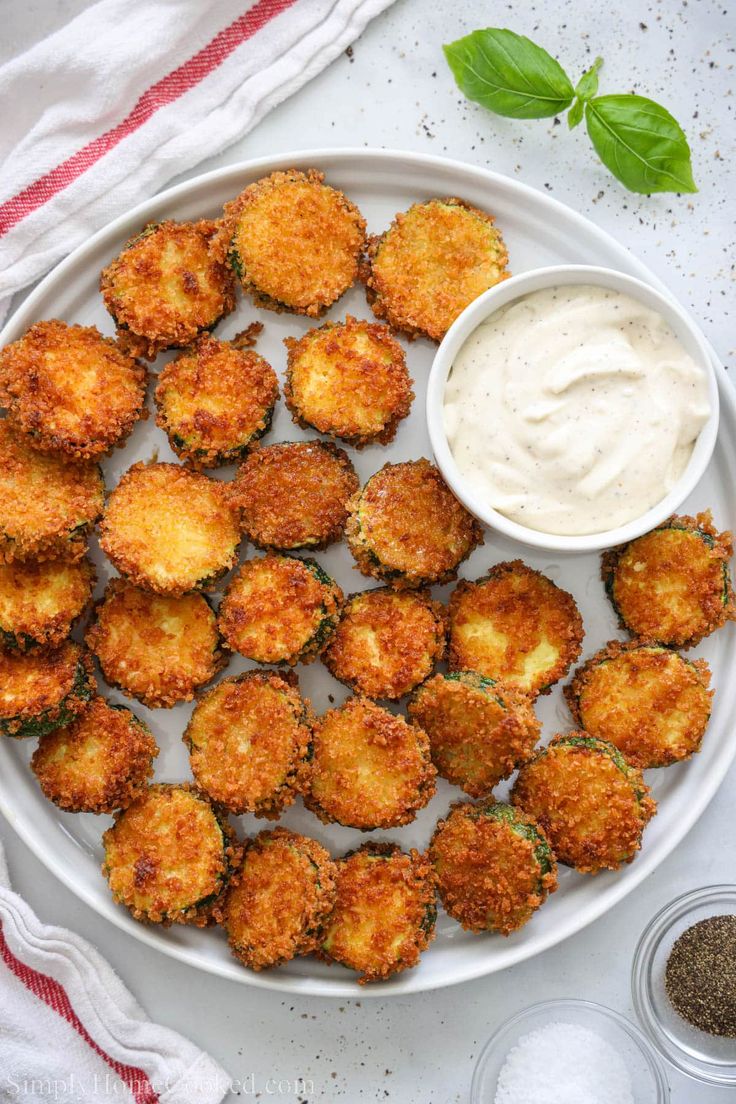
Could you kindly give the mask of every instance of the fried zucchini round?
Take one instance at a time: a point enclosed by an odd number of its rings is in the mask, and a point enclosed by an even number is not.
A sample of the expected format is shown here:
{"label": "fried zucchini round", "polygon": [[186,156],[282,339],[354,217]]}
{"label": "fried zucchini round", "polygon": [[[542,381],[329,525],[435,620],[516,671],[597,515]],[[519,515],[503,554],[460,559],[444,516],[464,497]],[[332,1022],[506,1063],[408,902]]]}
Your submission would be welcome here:
{"label": "fried zucchini round", "polygon": [[448,914],[460,923],[465,930],[477,933],[492,931],[507,936],[525,925],[551,892],[557,890],[557,865],[549,842],[536,820],[509,806],[489,800],[481,803],[459,802],[452,805],[446,818],[439,821],[430,844],[429,854],[437,875],[439,896]]}
{"label": "fried zucchini round", "polygon": [[582,619],[572,596],[539,572],[532,569],[519,560],[498,563],[482,578],[474,582],[463,580],[455,588],[449,603],[450,636],[449,661],[451,670],[472,670],[488,677],[502,679],[504,683],[534,696],[547,693],[556,682],[565,675],[580,653],[583,634]]}
{"label": "fried zucchini round", "polygon": [[313,757],[309,792],[305,796],[305,805],[325,823],[333,822],[364,830],[397,827],[411,822],[434,794],[436,772],[431,762],[429,740],[424,732],[366,698],[354,696],[340,707],[329,711],[316,721],[313,731]]}
{"label": "fried zucchini round", "polygon": [[347,542],[359,569],[365,575],[385,580],[398,589],[444,583],[456,578],[457,568],[483,540],[481,528],[450,491],[437,468],[425,459],[386,465],[372,476],[348,504],[350,512],[346,529]]}
{"label": "fried zucchini round", "polygon": [[452,197],[415,204],[407,212],[398,214],[387,231],[368,240],[368,265],[364,275],[369,301],[376,316],[385,319],[392,328],[402,331],[412,338],[422,334],[439,343],[459,314],[478,296],[507,277],[508,252],[492,216],[458,198]]}
{"label": "fried zucchini round", "polygon": [[38,737],[71,723],[88,705],[96,690],[91,656],[75,641],[67,640],[59,648],[25,653],[0,651],[0,735],[17,738]]}
{"label": "fried zucchini round", "polygon": [[225,205],[223,223],[218,238],[221,258],[226,256],[246,291],[259,307],[316,317],[320,315],[352,285],[358,276],[359,261],[365,242],[365,222],[356,206],[341,192],[325,184],[323,174],[314,170],[304,171],[278,171],[251,184],[234,200]]}
{"label": "fried zucchini round", "polygon": [[512,803],[537,820],[547,835],[558,860],[582,873],[596,873],[603,869],[618,869],[622,864],[631,862],[640,848],[644,828],[656,811],[656,805],[639,769],[628,764],[615,745],[580,732],[557,736],[529,762],[521,767],[511,794]]}
{"label": "fried zucchini round", "polygon": [[564,692],[575,721],[590,735],[612,742],[632,765],[644,769],[666,766],[688,758],[699,749],[711,712],[710,670],[705,660],[688,661],[674,651],[649,642],[635,641],[626,644],[613,640],[593,656],[578,670]]}
{"label": "fried zucchini round", "polygon": [[272,553],[262,557],[245,561],[231,580],[219,608],[218,624],[226,645],[232,650],[260,663],[287,664],[313,662],[329,641],[335,629],[343,601],[343,592],[314,560]]}
{"label": "fried zucchini round", "polygon": [[733,542],[730,532],[719,533],[713,526],[711,513],[707,511],[696,516],[673,516],[660,527],[628,544],[604,553],[602,565],[602,576],[609,596],[623,626],[634,635],[645,637],[667,646],[689,648],[736,616],[736,605],[728,562],[733,553]]}
{"label": "fried zucchini round", "polygon": [[142,791],[153,773],[153,761],[160,751],[148,727],[129,710],[95,697],[84,712],[69,725],[42,736],[31,760],[31,766],[46,797],[60,808],[70,812],[109,813],[128,806]]}
{"label": "fried zucchini round", "polygon": [[96,619],[87,631],[86,642],[97,657],[107,682],[150,707],[170,707],[178,702],[192,700],[197,689],[212,679],[226,661],[221,649],[214,613],[204,596],[195,593],[177,597],[158,595],[137,588],[125,579],[113,578],[107,585],[103,597],[96,607]]}
{"label": "fried zucchini round", "polygon": [[203,790],[230,812],[238,814],[250,813],[275,820],[304,787],[311,745],[308,710],[297,689],[275,672],[249,671],[239,676],[225,679],[204,694],[197,703],[183,737],[189,750],[192,773]]}
{"label": "fried zucchini round", "polygon": [[232,506],[225,484],[171,463],[139,463],[126,472],[110,495],[100,525],[100,545],[119,572],[141,587],[164,595],[179,596],[191,591],[211,588],[235,563],[240,535],[236,509]]}
{"label": "fried zucchini round", "polygon": [[72,562],[57,560],[37,562],[14,562],[0,565],[0,638],[5,648],[25,651],[36,646],[57,646],[68,636],[75,621],[83,612],[91,598],[96,579],[94,567],[87,558]]}
{"label": "fried zucchini round", "polygon": [[408,715],[429,737],[433,762],[439,774],[474,797],[484,796],[529,758],[540,735],[541,728],[528,697],[513,687],[470,671],[461,671],[449,675],[437,674],[417,689],[409,701]]}
{"label": "fried zucchini round", "polygon": [[432,600],[428,592],[397,591],[385,587],[350,596],[345,604],[335,634],[322,656],[322,661],[334,677],[356,691],[372,698],[395,700],[408,693],[428,676],[444,655],[446,622],[444,609],[440,603]]}
{"label": "fried zucchini round", "polygon": [[215,256],[212,239],[219,229],[217,221],[180,222],[170,221],[150,224],[127,242],[122,251],[101,273],[100,288],[105,305],[117,325],[119,343],[134,355],[153,360],[162,349],[189,345],[201,332],[210,330],[235,307],[234,279],[228,266]]}
{"label": "fried zucchini round", "polygon": [[256,971],[276,966],[318,949],[324,925],[332,912],[336,896],[336,868],[325,848],[314,840],[281,827],[263,832],[246,844],[242,865],[223,901],[218,918],[226,932],[232,953],[247,966]]}
{"label": "fried zucchini round", "polygon": [[394,438],[399,422],[408,415],[414,395],[403,349],[384,325],[358,320],[348,315],[344,323],[330,322],[311,330],[299,339],[286,338],[284,342],[288,350],[285,399],[294,421],[302,427],[312,427],[322,433],[340,438],[360,449],[370,443],[387,444]]}
{"label": "fried zucchini round", "polygon": [[321,944],[322,956],[361,973],[360,984],[386,979],[416,965],[422,953],[434,938],[436,915],[435,875],[427,857],[413,849],[408,854],[389,842],[369,842],[336,861],[337,900]]}
{"label": "fried zucchini round", "polygon": [[8,417],[12,424],[26,435],[33,447],[45,452],[60,452],[76,459],[95,459],[122,445],[136,422],[144,413],[147,373],[144,367],[119,349],[115,342],[103,336],[95,326],[70,325],[58,320],[36,322],[23,337],[0,351],[0,373],[7,401]]}
{"label": "fried zucchini round", "polygon": [[7,419],[0,419],[0,559],[4,562],[55,559],[77,560],[85,554],[89,530],[102,513],[104,502],[104,482],[99,465],[92,463],[76,464],[63,457],[44,454],[30,447],[23,437],[13,432]]}
{"label": "fried zucchini round", "polygon": [[347,453],[332,444],[314,440],[281,443],[255,449],[239,467],[231,488],[231,501],[241,510],[241,524],[246,537],[258,548],[287,551],[304,548],[321,549],[342,538],[347,518],[347,502],[360,485]]}
{"label": "fried zucchini round", "polygon": [[209,335],[201,335],[194,345],[164,367],[158,378],[155,394],[157,424],[167,435],[172,449],[185,463],[195,468],[211,468],[232,463],[241,459],[255,442],[269,430],[279,392],[276,374],[267,361],[252,349],[221,341]]}
{"label": "fried zucchini round", "polygon": [[102,868],[116,902],[126,907],[137,920],[169,926],[172,922],[203,927],[213,922],[215,908],[241,858],[242,850],[224,816],[194,785],[182,784],[151,784],[123,810],[116,813],[114,824],[102,835],[105,856]]}

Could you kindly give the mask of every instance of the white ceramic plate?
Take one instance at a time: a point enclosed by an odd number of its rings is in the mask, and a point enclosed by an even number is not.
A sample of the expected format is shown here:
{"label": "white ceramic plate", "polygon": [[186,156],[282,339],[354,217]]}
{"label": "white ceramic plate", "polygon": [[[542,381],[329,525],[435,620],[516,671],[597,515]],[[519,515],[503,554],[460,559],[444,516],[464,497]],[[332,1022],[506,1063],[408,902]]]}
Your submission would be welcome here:
{"label": "white ceramic plate", "polygon": [[[198,968],[248,984],[306,994],[379,996],[433,989],[497,971],[543,951],[599,917],[643,880],[676,846],[707,805],[736,752],[736,686],[733,679],[735,633],[729,625],[696,650],[710,661],[717,690],[712,718],[702,752],[688,763],[648,773],[660,810],[646,831],[642,852],[627,869],[590,878],[562,869],[559,889],[525,928],[510,937],[468,935],[440,912],[436,938],[418,967],[386,983],[359,988],[349,971],[304,957],[272,972],[252,973],[231,959],[222,933],[176,926],[166,930],[139,924],[112,902],[99,869],[102,853],[99,839],[110,818],[62,813],[44,799],[27,765],[35,742],[4,740],[0,746],[0,807],[9,822],[53,873],[99,913],[140,940]],[[318,166],[361,207],[372,233],[382,231],[396,212],[435,195],[458,195],[494,213],[508,245],[512,272],[563,262],[611,266],[656,284],[654,276],[612,238],[562,204],[513,180],[460,163],[421,155],[357,149],[302,152],[228,167],[199,177],[154,197],[98,233],[62,263],[33,291],[0,336],[1,344],[17,339],[35,320],[57,317],[113,330],[98,293],[99,272],[127,238],[149,220],[165,217],[181,219],[218,215],[221,205],[253,180],[276,169]],[[551,557],[490,534],[461,571],[474,579],[499,560],[520,557],[575,594],[585,622],[584,657],[620,633],[602,587],[597,556]],[[718,527],[736,528],[730,472],[736,471],[736,399],[719,365],[722,413],[719,439],[710,469],[685,505],[691,513],[711,506]],[[386,463],[430,454],[424,416],[425,386],[434,346],[420,339],[407,347],[416,394],[413,409],[391,446],[349,450],[362,480]],[[299,804],[285,813],[283,823],[321,840],[336,856],[370,836],[395,839],[405,846],[425,847],[437,819],[461,793],[442,781],[436,796],[411,826],[391,832],[365,833],[322,824]],[[167,780],[189,779],[188,760],[180,737],[191,712],[191,704],[154,712],[128,701],[152,729],[161,747],[156,777]],[[312,324],[303,318],[260,311],[241,298],[236,311],[217,329],[218,336],[229,337],[257,317],[265,323],[259,350],[282,372],[286,361],[282,337],[301,334]],[[135,461],[153,456],[173,461],[166,439],[151,420],[138,424],[127,446],[104,464],[108,488]],[[302,688],[320,712],[347,694],[318,663],[298,669]],[[345,545],[336,545],[319,557],[347,593],[372,585],[357,573]],[[546,739],[572,723],[558,687],[538,705]],[[328,315],[340,319],[347,312],[371,318],[362,290],[355,287]],[[281,402],[268,442],[303,438]],[[268,822],[244,816],[240,831],[252,833],[268,826]],[[111,570],[94,548],[103,586]],[[234,674],[251,664],[233,658],[226,673]],[[108,691],[111,700],[126,701],[117,691]],[[449,587],[436,592],[446,599]]]}

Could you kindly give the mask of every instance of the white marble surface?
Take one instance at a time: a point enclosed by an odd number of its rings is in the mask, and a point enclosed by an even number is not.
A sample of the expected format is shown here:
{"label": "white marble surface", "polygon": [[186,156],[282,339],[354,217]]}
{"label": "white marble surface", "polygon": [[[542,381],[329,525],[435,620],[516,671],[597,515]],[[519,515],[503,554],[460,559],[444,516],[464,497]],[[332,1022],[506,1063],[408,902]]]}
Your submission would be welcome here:
{"label": "white marble surface", "polygon": [[[419,150],[473,161],[525,180],[589,216],[635,251],[693,310],[726,364],[732,354],[733,238],[728,206],[734,193],[733,46],[726,37],[735,25],[727,0],[602,5],[596,14],[584,0],[541,0],[537,3],[399,1],[356,42],[351,60],[344,56],[237,145],[199,169],[289,149],[360,144]],[[73,928],[99,946],[153,1018],[186,1033],[211,1052],[245,1088],[227,1100],[264,1099],[441,1104],[467,1100],[474,1061],[486,1038],[506,1016],[534,1001],[565,996],[587,997],[632,1016],[628,973],[637,936],[654,911],[680,892],[711,882],[736,881],[736,858],[732,845],[736,768],[732,768],[712,804],[682,845],[638,890],[579,936],[504,974],[442,991],[398,1000],[333,1001],[308,998],[291,1000],[196,973],[149,950],[100,919],[55,880],[5,825],[0,826],[14,884],[44,919]],[[525,123],[499,119],[461,100],[445,65],[440,45],[480,25],[504,25],[531,36],[557,54],[574,77],[598,54],[604,55],[603,91],[636,90],[662,100],[682,123],[691,138],[698,195],[639,198],[627,194],[597,164],[583,132],[543,121]],[[85,0],[18,0],[3,4],[0,61],[25,48],[81,11]],[[670,1070],[673,1104],[727,1104],[729,1090],[704,1088]],[[314,1087],[306,1097],[298,1077]]]}

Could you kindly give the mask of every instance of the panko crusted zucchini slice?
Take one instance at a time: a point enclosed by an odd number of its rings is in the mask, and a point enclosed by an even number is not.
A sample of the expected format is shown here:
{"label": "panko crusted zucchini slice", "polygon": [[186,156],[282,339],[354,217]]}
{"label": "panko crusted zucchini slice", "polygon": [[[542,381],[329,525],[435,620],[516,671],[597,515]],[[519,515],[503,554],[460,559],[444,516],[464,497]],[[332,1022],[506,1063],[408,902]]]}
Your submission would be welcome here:
{"label": "panko crusted zucchini slice", "polygon": [[258,439],[269,430],[279,391],[276,374],[266,360],[251,348],[242,348],[235,342],[220,341],[209,335],[201,335],[193,346],[165,366],[158,378],[155,394],[157,424],[167,435],[172,449],[185,463],[195,468],[213,468],[241,460]]}
{"label": "panko crusted zucchini slice", "polygon": [[582,619],[572,596],[539,572],[532,569],[519,560],[498,563],[483,577],[474,582],[463,580],[455,588],[449,603],[450,637],[449,659],[451,670],[472,670],[488,677],[501,679],[508,685],[532,695],[548,693],[554,683],[564,676],[580,653],[583,631]]}
{"label": "panko crusted zucchini slice", "polygon": [[65,454],[75,459],[95,459],[122,445],[136,422],[144,413],[147,371],[93,326],[70,325],[58,320],[36,322],[19,340],[0,351],[0,375],[8,402],[8,417],[12,425],[24,433],[33,447],[45,452]]}
{"label": "panko crusted zucchini slice", "polygon": [[197,593],[176,597],[155,594],[139,589],[120,577],[108,581],[103,597],[96,605],[96,616],[86,635],[87,644],[97,657],[106,681],[151,708],[174,706],[177,702],[192,700],[196,690],[212,679],[225,662],[216,625],[215,614],[204,596]]}
{"label": "panko crusted zucchini slice", "polygon": [[385,326],[356,319],[348,314],[344,323],[330,321],[298,338],[283,339],[288,351],[285,399],[294,421],[302,427],[312,427],[321,433],[337,437],[359,448],[371,443],[387,444],[394,438],[399,422],[408,415],[414,395],[403,349]]}
{"label": "panko crusted zucchini slice", "polygon": [[621,751],[630,765],[643,769],[661,767],[686,759],[699,750],[711,711],[710,670],[705,660],[689,661],[670,649],[645,641],[638,640],[627,643],[612,641],[588,660],[577,672],[564,692],[575,721],[590,735],[610,741]]}
{"label": "panko crusted zucchini slice", "polygon": [[439,342],[461,311],[483,292],[509,276],[506,270],[509,255],[492,216],[458,198],[452,197],[415,204],[407,212],[398,214],[387,231],[369,240],[364,278],[374,314],[411,338],[422,335]]}
{"label": "panko crusted zucchini slice", "polygon": [[242,849],[224,815],[193,784],[152,784],[135,798],[129,806],[116,814],[114,824],[102,835],[105,856],[102,868],[116,902],[126,907],[137,920],[165,925],[180,923],[203,927],[213,922],[215,909],[240,861]]}
{"label": "panko crusted zucchini slice", "polygon": [[457,577],[457,568],[483,540],[481,528],[450,491],[437,468],[425,459],[386,465],[371,477],[349,503],[350,514],[346,531],[348,545],[360,571],[365,575],[385,580],[397,589],[426,586],[448,582]]}
{"label": "panko crusted zucchini slice", "polygon": [[183,737],[189,751],[192,773],[202,789],[221,805],[236,814],[252,813],[275,820],[303,789],[311,751],[310,714],[296,687],[272,671],[249,671],[236,677],[224,679],[199,699]]}
{"label": "panko crusted zucchini slice", "polygon": [[94,567],[87,558],[73,562],[59,560],[0,563],[0,640],[5,648],[25,651],[37,646],[57,646],[67,638],[76,619],[82,614],[91,598],[96,579]]}
{"label": "panko crusted zucchini slice", "polygon": [[419,729],[407,723],[403,717],[389,712],[366,698],[355,697],[320,717],[314,725],[310,788],[304,799],[306,806],[325,823],[334,822],[368,831],[377,828],[397,827],[411,822],[434,794],[436,773],[431,761],[428,737]]}
{"label": "panko crusted zucchini slice", "polygon": [[104,501],[104,482],[99,465],[92,463],[75,463],[61,456],[44,454],[31,447],[23,436],[14,432],[6,418],[0,421],[0,560],[7,563],[16,561],[56,559],[77,560],[85,554],[89,530],[102,512]]}
{"label": "panko crusted zucchini slice", "polygon": [[623,626],[630,632],[668,646],[689,648],[736,616],[736,604],[728,562],[733,553],[733,542],[730,532],[719,533],[713,525],[710,510],[695,516],[674,516],[657,529],[603,555],[602,574],[607,592]]}
{"label": "panko crusted zucchini slice", "polygon": [[436,663],[443,658],[445,647],[446,618],[443,606],[432,599],[428,592],[398,591],[383,587],[367,592],[351,595],[343,608],[336,632],[321,658],[333,676],[357,692],[379,699],[399,699],[430,675]]}
{"label": "panko crusted zucchini slice", "polygon": [[153,360],[162,349],[187,346],[202,332],[213,329],[218,321],[233,310],[235,303],[233,278],[228,266],[216,257],[211,244],[219,226],[216,221],[178,222],[168,220],[150,224],[127,242],[122,251],[101,273],[100,288],[105,305],[117,325],[119,343],[134,355]]}
{"label": "panko crusted zucchini slice", "polygon": [[224,218],[218,236],[219,257],[228,259],[243,287],[259,306],[278,311],[284,310],[315,317],[320,315],[354,283],[358,276],[358,266],[365,240],[365,222],[357,208],[342,192],[325,184],[323,174],[315,170],[305,172],[290,170],[275,172],[251,184],[224,208]]}
{"label": "panko crusted zucchini slice", "polygon": [[218,918],[225,930],[232,953],[246,966],[256,971],[280,965],[299,955],[310,953],[318,948],[324,926],[332,911],[336,896],[336,868],[327,851],[317,841],[280,827],[270,831],[265,831],[246,843],[242,864],[218,911]]}
{"label": "panko crusted zucchini slice", "polygon": [[59,648],[38,650],[28,653],[0,651],[0,735],[18,738],[38,737],[68,724],[85,709],[96,692],[92,660],[88,653],[76,642],[67,639]]}
{"label": "panko crusted zucchini slice", "polygon": [[520,769],[511,796],[512,803],[537,820],[545,831],[559,861],[584,873],[596,873],[603,869],[615,869],[633,860],[640,847],[644,828],[656,811],[656,805],[639,769],[629,764],[613,744],[580,731],[557,736]]}
{"label": "panko crusted zucchini slice", "polygon": [[45,796],[60,808],[70,812],[109,813],[127,806],[145,787],[153,772],[153,761],[160,751],[148,727],[128,709],[108,703],[101,697],[95,697],[85,711],[64,728],[57,729],[42,736],[31,760],[31,766]]}
{"label": "panko crusted zucchini slice", "polygon": [[322,956],[360,973],[359,984],[383,980],[415,966],[434,936],[436,914],[435,875],[427,857],[412,849],[408,854],[392,843],[371,841],[336,861],[337,900],[321,944]]}
{"label": "panko crusted zucchini slice", "polygon": [[136,463],[126,472],[110,495],[100,525],[100,545],[119,572],[141,587],[162,594],[179,596],[193,590],[210,589],[235,563],[240,534],[236,513],[224,484],[175,464],[163,463]]}
{"label": "panko crusted zucchini slice", "polygon": [[239,467],[231,487],[231,502],[240,509],[242,529],[249,541],[261,549],[288,551],[299,549],[319,550],[342,538],[347,518],[347,503],[360,484],[346,452],[330,443],[312,440],[280,443],[255,449]]}
{"label": "panko crusted zucchini slice", "polygon": [[528,696],[505,684],[468,670],[447,674],[438,674],[429,679],[414,692],[408,706],[408,717],[425,731],[430,740],[432,759],[440,775],[474,797],[484,796],[529,758],[540,735],[541,727]]}
{"label": "panko crusted zucchini slice", "polygon": [[494,931],[506,936],[525,925],[551,892],[557,890],[557,867],[550,843],[539,825],[529,816],[507,805],[489,800],[481,803],[459,802],[452,805],[447,817],[439,821],[431,841],[429,853],[437,874],[439,895],[447,912],[467,930],[475,933]]}
{"label": "panko crusted zucchini slice", "polygon": [[334,632],[343,600],[342,590],[314,560],[281,554],[269,553],[264,556],[243,562],[229,584],[219,608],[218,624],[227,647],[257,662],[294,665],[298,662],[307,663],[314,661],[327,644]]}

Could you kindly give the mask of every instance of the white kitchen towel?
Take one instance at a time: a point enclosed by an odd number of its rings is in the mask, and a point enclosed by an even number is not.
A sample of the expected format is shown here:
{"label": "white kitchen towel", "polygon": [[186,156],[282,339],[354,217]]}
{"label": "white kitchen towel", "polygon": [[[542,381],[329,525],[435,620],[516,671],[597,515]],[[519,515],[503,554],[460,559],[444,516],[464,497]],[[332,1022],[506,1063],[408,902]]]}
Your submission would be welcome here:
{"label": "white kitchen towel", "polygon": [[210,1057],[174,1031],[151,1022],[104,958],[86,940],[62,928],[42,924],[26,902],[11,890],[2,847],[0,843],[0,1101],[45,1102],[122,1102],[128,1104],[217,1104],[229,1090],[231,1082],[224,1070]]}
{"label": "white kitchen towel", "polygon": [[303,86],[357,38],[371,18],[389,6],[389,0],[111,0],[99,0],[62,29],[0,68],[0,323],[14,293],[33,282],[107,221],[153,194],[175,176],[224,149],[252,128],[267,111]]}

